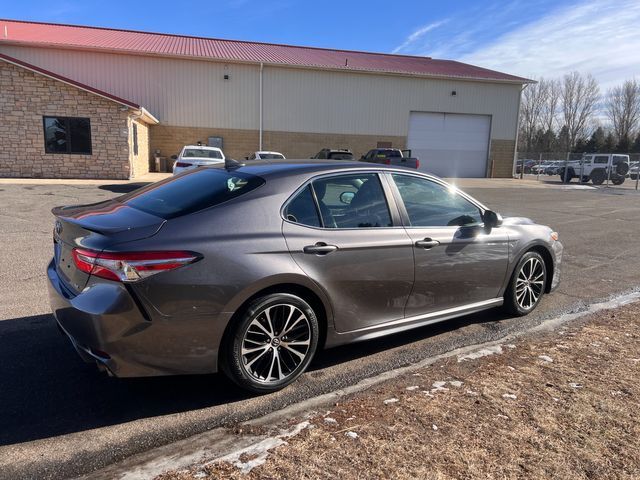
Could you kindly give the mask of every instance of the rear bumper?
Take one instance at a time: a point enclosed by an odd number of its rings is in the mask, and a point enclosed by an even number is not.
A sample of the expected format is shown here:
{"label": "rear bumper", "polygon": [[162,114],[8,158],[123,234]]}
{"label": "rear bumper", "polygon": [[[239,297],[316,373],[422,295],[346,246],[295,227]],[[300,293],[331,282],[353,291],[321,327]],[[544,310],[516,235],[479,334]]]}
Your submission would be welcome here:
{"label": "rear bumper", "polygon": [[189,327],[193,322],[168,319],[153,321],[145,318],[133,297],[123,284],[108,281],[91,284],[76,296],[70,295],[60,280],[52,260],[47,269],[49,298],[52,311],[61,330],[65,333],[80,356],[87,362],[96,362],[114,375],[120,377],[132,377],[195,373],[208,373],[216,371],[217,343],[209,339],[216,348],[204,346],[191,336]]}

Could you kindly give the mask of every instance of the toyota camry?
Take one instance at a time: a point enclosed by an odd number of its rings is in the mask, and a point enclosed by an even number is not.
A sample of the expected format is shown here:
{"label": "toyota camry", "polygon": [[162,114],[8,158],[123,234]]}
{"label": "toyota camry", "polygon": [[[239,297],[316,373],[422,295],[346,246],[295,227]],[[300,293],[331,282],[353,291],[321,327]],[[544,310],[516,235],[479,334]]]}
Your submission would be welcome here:
{"label": "toyota camry", "polygon": [[500,306],[516,316],[529,314],[559,283],[562,246],[555,231],[525,218],[505,218],[437,177],[397,167],[357,162],[304,160],[259,162],[246,166],[228,161],[224,168],[202,167],[98,204],[55,208],[54,255],[47,269],[51,304],[58,325],[84,360],[97,363],[100,368],[120,377],[223,372],[241,387],[256,392],[270,392],[286,386],[303,373],[319,349],[373,338]]}

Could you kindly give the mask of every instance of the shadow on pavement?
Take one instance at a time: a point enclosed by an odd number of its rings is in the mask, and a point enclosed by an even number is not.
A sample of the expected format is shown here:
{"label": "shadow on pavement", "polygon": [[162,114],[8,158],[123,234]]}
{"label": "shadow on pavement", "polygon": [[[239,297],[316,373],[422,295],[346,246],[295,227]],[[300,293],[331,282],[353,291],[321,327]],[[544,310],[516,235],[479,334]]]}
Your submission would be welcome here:
{"label": "shadow on pavement", "polygon": [[[0,321],[0,445],[7,445],[124,423],[137,419],[182,412],[240,401],[252,396],[238,388],[221,374],[127,379],[112,378],[98,371],[94,365],[84,363],[77,355],[68,341],[59,331],[51,314]],[[311,372],[363,357],[475,323],[494,322],[501,319],[499,311],[486,312],[390,336],[319,352],[310,368]]]}

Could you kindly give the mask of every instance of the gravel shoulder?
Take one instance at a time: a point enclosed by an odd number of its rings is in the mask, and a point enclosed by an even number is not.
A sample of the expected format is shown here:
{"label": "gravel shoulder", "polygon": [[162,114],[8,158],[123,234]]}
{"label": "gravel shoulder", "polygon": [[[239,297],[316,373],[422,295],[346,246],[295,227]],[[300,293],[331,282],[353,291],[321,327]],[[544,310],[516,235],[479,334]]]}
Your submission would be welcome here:
{"label": "gravel shoulder", "polygon": [[[640,387],[637,382],[640,371],[640,302],[610,310],[605,310],[564,326],[553,332],[521,337],[517,342],[469,355],[452,357],[352,396],[326,410],[291,420],[270,437],[283,439],[282,445],[269,449],[250,449],[221,461],[203,460],[189,469],[164,473],[157,480],[183,480],[201,478],[259,479],[270,478],[595,478],[640,478]],[[300,433],[282,437],[282,431],[295,431],[297,425]],[[251,433],[238,429],[238,440]]]}

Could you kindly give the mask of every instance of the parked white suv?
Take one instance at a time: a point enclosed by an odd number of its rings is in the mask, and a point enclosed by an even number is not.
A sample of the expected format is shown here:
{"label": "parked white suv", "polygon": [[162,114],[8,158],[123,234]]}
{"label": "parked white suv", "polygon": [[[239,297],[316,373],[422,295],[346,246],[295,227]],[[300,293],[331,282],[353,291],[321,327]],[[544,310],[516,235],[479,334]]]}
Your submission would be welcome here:
{"label": "parked white suv", "polygon": [[620,185],[624,182],[629,170],[629,156],[618,154],[598,154],[585,154],[581,160],[567,162],[558,169],[558,173],[562,181],[568,183],[574,178],[581,178],[582,182],[586,182],[590,181],[595,185],[600,185],[608,179],[615,185]]}
{"label": "parked white suv", "polygon": [[179,155],[171,156],[175,161],[173,167],[173,174],[176,175],[185,171],[202,166],[207,166],[219,164],[224,164],[225,160],[225,156],[220,148],[214,147],[195,145],[188,145],[183,147]]}

